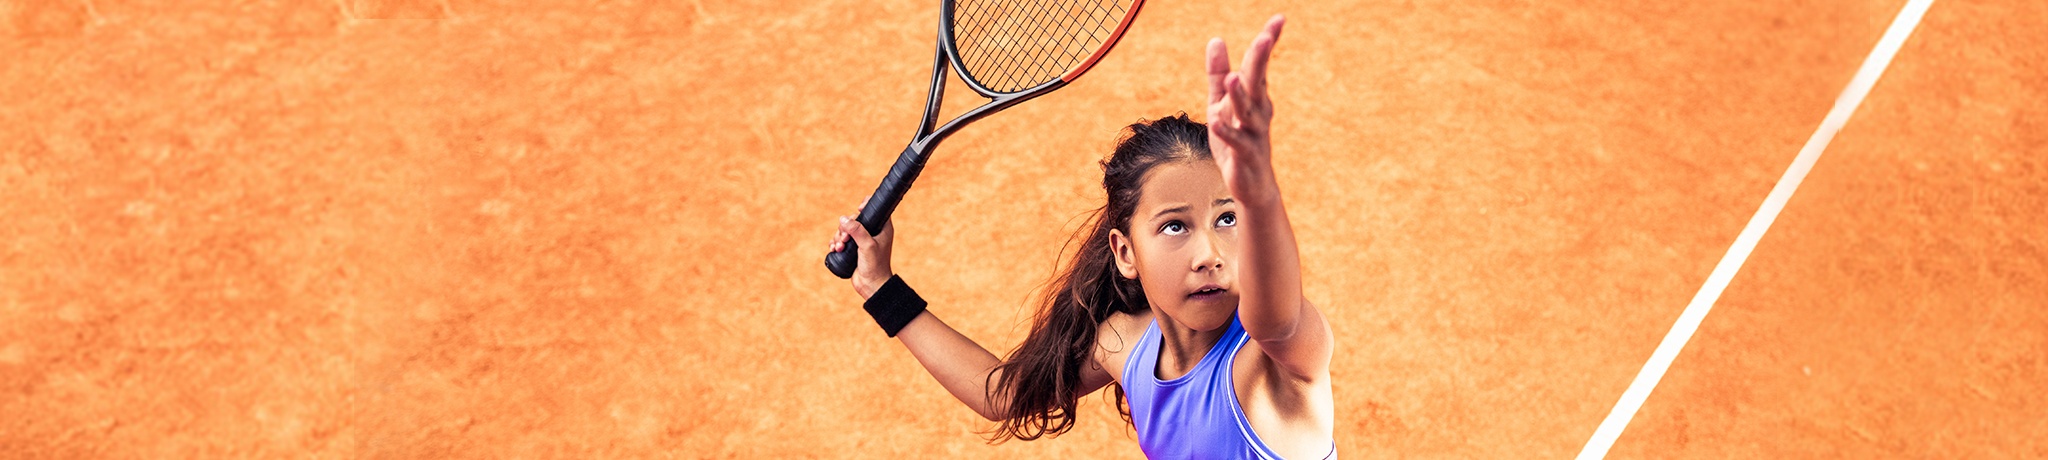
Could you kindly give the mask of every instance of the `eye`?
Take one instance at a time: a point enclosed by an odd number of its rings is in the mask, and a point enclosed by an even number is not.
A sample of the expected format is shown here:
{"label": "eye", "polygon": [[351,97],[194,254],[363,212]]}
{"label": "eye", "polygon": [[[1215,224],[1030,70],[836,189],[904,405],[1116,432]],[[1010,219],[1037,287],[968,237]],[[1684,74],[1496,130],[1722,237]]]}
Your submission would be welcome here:
{"label": "eye", "polygon": [[1234,227],[1237,222],[1237,218],[1234,212],[1226,212],[1217,219],[1216,225],[1219,227]]}
{"label": "eye", "polygon": [[1160,228],[1161,233],[1169,235],[1179,235],[1187,233],[1187,227],[1181,222],[1176,220],[1165,223]]}

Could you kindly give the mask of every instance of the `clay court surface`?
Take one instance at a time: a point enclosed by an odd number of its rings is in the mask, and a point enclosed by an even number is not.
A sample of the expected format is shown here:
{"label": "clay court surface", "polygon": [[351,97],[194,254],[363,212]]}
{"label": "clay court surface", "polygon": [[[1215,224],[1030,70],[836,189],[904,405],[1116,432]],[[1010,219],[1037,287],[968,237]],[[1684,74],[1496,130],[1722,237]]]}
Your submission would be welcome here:
{"label": "clay court surface", "polygon": [[[1134,439],[1101,396],[1086,399],[1079,428],[1056,439],[988,446],[976,433],[991,426],[954,400],[860,310],[858,296],[819,262],[838,215],[850,213],[909,139],[927,85],[937,1],[299,2],[0,0],[0,415],[0,458],[1140,458]],[[1204,107],[1201,44],[1218,35],[1239,50],[1271,12],[1292,18],[1273,63],[1276,163],[1303,252],[1306,292],[1334,324],[1338,447],[1344,458],[1564,458],[1580,451],[1825,115],[1905,1],[1790,2],[1152,2],[1115,53],[1073,86],[971,126],[944,144],[897,214],[896,269],[932,301],[935,314],[1001,354],[1022,340],[1036,293],[1082,213],[1101,204],[1099,161],[1126,123]],[[2023,458],[2048,452],[2048,155],[2048,4],[2036,1],[1937,1],[1615,444],[1611,458]]]}

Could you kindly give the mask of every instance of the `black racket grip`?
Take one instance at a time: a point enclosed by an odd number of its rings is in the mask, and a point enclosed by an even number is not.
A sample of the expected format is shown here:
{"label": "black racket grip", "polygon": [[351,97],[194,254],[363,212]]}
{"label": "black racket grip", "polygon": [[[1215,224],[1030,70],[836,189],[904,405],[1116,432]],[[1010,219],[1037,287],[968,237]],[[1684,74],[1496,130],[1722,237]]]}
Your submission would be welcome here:
{"label": "black racket grip", "polygon": [[[879,185],[863,206],[857,221],[872,234],[878,233],[888,221],[893,212],[924,166],[926,156],[919,153],[914,145],[906,148]],[[850,279],[858,264],[857,244],[849,238],[839,251],[828,253],[825,259],[825,265],[834,275],[842,279]]]}

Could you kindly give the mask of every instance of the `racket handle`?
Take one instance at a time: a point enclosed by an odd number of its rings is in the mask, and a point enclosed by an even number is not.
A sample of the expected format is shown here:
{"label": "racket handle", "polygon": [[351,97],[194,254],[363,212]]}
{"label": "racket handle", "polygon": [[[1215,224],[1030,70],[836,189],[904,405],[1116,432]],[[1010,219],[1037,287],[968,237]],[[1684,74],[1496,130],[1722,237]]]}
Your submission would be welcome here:
{"label": "racket handle", "polygon": [[[857,220],[871,235],[880,231],[888,222],[895,209],[924,166],[925,158],[913,145],[905,149],[875,191],[864,204]],[[850,279],[858,265],[858,252],[856,243],[849,238],[839,251],[828,253],[825,259],[825,265],[836,276],[842,279]]]}

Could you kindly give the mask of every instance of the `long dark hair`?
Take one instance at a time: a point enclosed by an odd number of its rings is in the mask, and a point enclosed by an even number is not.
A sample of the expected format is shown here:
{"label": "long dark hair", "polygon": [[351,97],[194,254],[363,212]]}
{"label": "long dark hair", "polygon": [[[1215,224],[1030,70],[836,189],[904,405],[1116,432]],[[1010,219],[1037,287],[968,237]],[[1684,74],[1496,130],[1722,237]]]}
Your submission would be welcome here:
{"label": "long dark hair", "polygon": [[[1005,416],[990,434],[992,444],[1012,438],[1028,441],[1064,433],[1074,427],[1082,367],[1091,363],[1099,325],[1114,313],[1138,313],[1150,308],[1137,281],[1120,276],[1110,244],[1111,229],[1130,235],[1130,224],[1144,179],[1156,165],[1210,158],[1206,126],[1181,114],[1129,125],[1110,156],[1101,162],[1106,204],[1092,212],[1086,224],[1068,241],[1080,240],[1081,246],[1069,265],[1052,279],[1027,337],[990,375],[1000,372],[1000,380],[990,388],[989,400],[1002,402],[997,407]],[[1112,384],[1114,401],[1127,425],[1131,420],[1122,386]]]}

